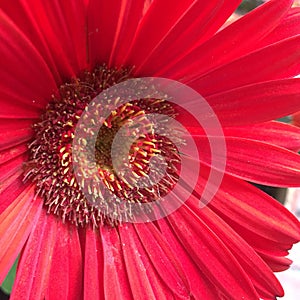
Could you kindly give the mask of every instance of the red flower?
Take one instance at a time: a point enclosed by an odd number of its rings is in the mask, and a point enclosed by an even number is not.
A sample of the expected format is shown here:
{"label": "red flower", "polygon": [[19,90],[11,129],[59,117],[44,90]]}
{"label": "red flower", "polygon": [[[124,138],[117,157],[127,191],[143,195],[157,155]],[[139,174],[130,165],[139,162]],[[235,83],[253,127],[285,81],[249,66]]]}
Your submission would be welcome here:
{"label": "red flower", "polygon": [[[0,95],[0,283],[21,251],[21,256],[11,299],[271,299],[284,293],[273,272],[287,269],[290,263],[286,256],[290,247],[300,239],[300,223],[277,202],[251,185],[247,181],[277,186],[300,186],[300,158],[296,152],[300,147],[300,129],[271,120],[300,110],[299,79],[292,79],[300,72],[300,13],[297,8],[291,9],[292,0],[272,0],[223,29],[219,30],[239,4],[239,0],[212,1],[176,0],[95,1],[77,0],[56,1],[21,0],[13,2],[2,1],[0,13],[1,48]],[[211,202],[202,209],[197,206],[205,185],[212,157],[204,150],[201,157],[201,173],[194,191],[186,202],[175,212],[157,221],[141,224],[125,222],[117,224],[86,201],[69,166],[74,127],[84,108],[103,89],[129,77],[159,76],[179,81],[191,87],[205,97],[222,124],[227,146],[227,164],[222,184]],[[189,115],[164,101],[159,106],[153,100],[147,103],[135,102],[115,110],[97,142],[99,171],[108,185],[126,202],[129,185],[112,177],[111,163],[106,155],[111,145],[110,128],[122,126],[123,118],[130,119],[130,113],[141,114],[147,109],[173,115],[189,129],[198,144],[205,143],[202,130],[192,122]],[[130,154],[140,172],[146,170],[148,162],[137,155],[152,156],[158,151],[167,153],[171,157],[180,153],[165,141],[160,144],[150,133]],[[147,193],[138,189],[131,201],[157,201],[158,191],[168,193],[178,178],[177,159],[167,175],[175,179]]]}

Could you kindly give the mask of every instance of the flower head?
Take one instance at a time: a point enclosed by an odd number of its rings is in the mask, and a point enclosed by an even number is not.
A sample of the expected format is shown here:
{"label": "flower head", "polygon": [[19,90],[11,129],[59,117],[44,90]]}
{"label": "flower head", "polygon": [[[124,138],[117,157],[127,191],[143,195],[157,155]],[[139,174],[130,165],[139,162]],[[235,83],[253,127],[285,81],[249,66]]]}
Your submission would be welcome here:
{"label": "flower head", "polygon": [[292,245],[300,240],[300,223],[277,202],[247,182],[285,186],[300,186],[300,128],[271,120],[300,111],[299,91],[300,83],[296,76],[300,70],[300,12],[287,0],[272,0],[231,24],[222,26],[241,2],[237,0],[224,1],[138,0],[133,1],[75,0],[57,1],[21,0],[16,3],[5,2],[0,5],[1,58],[0,83],[0,282],[21,252],[12,299],[120,299],[178,299],[271,299],[284,293],[273,272],[286,270],[291,262],[285,257]]}

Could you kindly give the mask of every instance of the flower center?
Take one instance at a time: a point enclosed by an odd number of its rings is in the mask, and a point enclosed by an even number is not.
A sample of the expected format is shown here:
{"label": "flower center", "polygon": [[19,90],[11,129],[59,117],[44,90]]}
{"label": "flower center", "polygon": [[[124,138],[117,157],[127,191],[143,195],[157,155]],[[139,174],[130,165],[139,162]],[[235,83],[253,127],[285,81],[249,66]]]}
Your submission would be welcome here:
{"label": "flower center", "polygon": [[[72,146],[77,124],[84,110],[88,109],[89,103],[104,90],[129,78],[130,73],[129,69],[108,69],[105,65],[97,68],[92,72],[85,72],[78,78],[61,86],[58,95],[53,96],[39,122],[33,125],[35,134],[33,142],[29,145],[30,159],[25,165],[24,175],[26,180],[32,180],[36,185],[36,195],[41,197],[48,212],[60,216],[64,222],[69,221],[77,225],[84,226],[90,224],[95,227],[102,225],[116,226],[120,220],[130,221],[132,212],[128,207],[121,212],[119,208],[107,214],[104,210],[109,194],[114,194],[119,201],[129,203],[146,203],[155,201],[171,190],[178,180],[180,168],[180,159],[177,149],[167,137],[158,135],[151,129],[152,124],[147,118],[147,114],[152,113],[167,115],[171,117],[175,116],[175,110],[167,100],[154,98],[135,100],[117,106],[105,120],[97,135],[94,152],[94,158],[99,176],[106,188],[106,192],[98,189],[91,181],[86,181],[84,176],[75,176],[73,167]],[[120,148],[114,149],[115,153],[121,153],[115,160],[112,154],[112,149],[119,146],[113,143],[118,132],[133,121],[138,123],[140,127],[146,129],[134,139],[132,139],[132,132],[128,132],[128,139],[125,139]],[[154,169],[154,175],[151,186],[137,184],[140,179],[147,178],[152,171],[155,159],[157,165],[165,165],[164,174],[160,174],[158,169]],[[88,200],[81,187],[87,185],[87,193],[95,198],[94,204]],[[102,107],[96,107],[90,114],[93,121],[97,122],[97,111]],[[82,146],[86,146],[87,140],[81,139]],[[128,152],[123,154],[124,145]],[[116,219],[115,214],[123,215]],[[130,176],[125,176],[129,171]],[[157,181],[153,180],[157,176]]]}

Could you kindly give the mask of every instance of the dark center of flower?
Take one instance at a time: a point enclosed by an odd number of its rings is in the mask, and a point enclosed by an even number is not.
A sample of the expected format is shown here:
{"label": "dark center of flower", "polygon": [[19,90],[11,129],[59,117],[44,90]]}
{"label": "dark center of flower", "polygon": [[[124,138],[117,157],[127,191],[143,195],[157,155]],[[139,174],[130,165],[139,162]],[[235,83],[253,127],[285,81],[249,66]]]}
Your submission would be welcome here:
{"label": "dark center of flower", "polygon": [[[85,72],[78,78],[60,87],[58,95],[53,96],[39,122],[33,125],[35,134],[33,142],[29,146],[30,158],[24,169],[25,179],[36,183],[36,195],[42,197],[49,213],[55,214],[61,217],[64,222],[69,221],[77,225],[90,225],[96,226],[108,224],[114,227],[118,222],[111,214],[122,214],[121,220],[130,220],[132,211],[127,207],[124,211],[117,210],[106,214],[103,209],[109,196],[105,192],[97,190],[97,186],[86,180],[83,176],[80,183],[74,173],[72,153],[72,147],[76,126],[82,114],[93,98],[106,89],[129,78],[130,71],[126,69],[108,69],[105,65],[97,68],[92,72]],[[152,113],[174,116],[175,110],[169,102],[163,99],[150,98],[131,101],[120,105],[109,114],[98,132],[94,151],[98,174],[109,193],[113,193],[119,201],[130,203],[147,203],[155,201],[171,190],[177,182],[180,168],[180,159],[177,149],[167,137],[158,135],[151,128],[151,123],[147,119],[147,114]],[[116,161],[112,159],[112,149],[115,136],[123,126],[133,120],[139,123],[146,131],[138,136],[133,142],[128,138],[128,151],[125,161],[120,148],[120,158],[117,158],[118,172],[115,168]],[[156,163],[165,165],[165,174],[156,174],[159,180],[151,186],[143,186],[135,185],[139,179],[148,177],[152,167],[151,163],[156,157],[158,161]],[[86,184],[89,195],[98,195],[94,203],[88,201],[86,195],[80,187]],[[120,176],[120,170],[130,169],[130,177]],[[91,113],[91,118],[97,122],[97,107]],[[86,140],[82,138],[81,142],[83,146],[87,144]]]}

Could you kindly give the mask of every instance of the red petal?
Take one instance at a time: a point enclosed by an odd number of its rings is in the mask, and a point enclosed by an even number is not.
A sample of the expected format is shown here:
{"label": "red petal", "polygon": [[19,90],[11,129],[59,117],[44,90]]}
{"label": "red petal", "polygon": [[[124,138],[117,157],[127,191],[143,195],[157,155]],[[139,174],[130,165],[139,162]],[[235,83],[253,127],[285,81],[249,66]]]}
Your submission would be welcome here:
{"label": "red petal", "polygon": [[44,58],[55,77],[58,84],[66,79],[75,75],[87,66],[86,47],[86,16],[84,0],[48,1],[29,0],[27,1],[16,1],[13,6],[8,3],[3,3],[1,7],[23,32],[34,45],[37,50]]}
{"label": "red petal", "polygon": [[[82,300],[82,276],[83,272],[82,267],[82,262],[81,251],[77,229],[73,224],[65,224],[55,216],[53,219],[53,224],[56,228],[57,232],[56,238],[53,245],[53,252],[51,262],[49,282],[46,293],[46,299],[53,300],[59,299],[74,300]],[[89,266],[89,268],[93,268],[95,266]]]}
{"label": "red petal", "polygon": [[54,244],[56,239],[56,228],[55,217],[51,215],[46,215],[46,211],[42,210],[38,221],[28,240],[21,256],[14,285],[11,296],[12,300],[22,299],[26,300],[37,299],[43,299],[45,295],[45,290],[48,284],[49,273]]}
{"label": "red petal", "polygon": [[248,126],[227,128],[223,129],[225,136],[229,136],[261,141],[272,144],[292,150],[296,151],[300,149],[300,128],[281,122],[272,121],[270,122],[258,124],[252,126]]}
{"label": "red petal", "polygon": [[[55,38],[53,45],[49,43],[49,49],[57,49],[57,45],[56,41],[59,41],[62,51],[59,55],[64,54],[66,60],[71,63],[72,70],[75,76],[81,71],[87,68],[87,31],[87,8],[84,0],[69,0],[65,1],[60,1],[42,2],[45,6],[44,11],[49,20],[48,27],[43,35],[49,37],[48,30],[52,30],[53,34],[50,35]],[[60,59],[56,64],[56,65],[62,74]],[[41,23],[44,28],[45,18],[41,18]],[[58,54],[54,60],[58,60]],[[52,11],[52,15],[48,14]]]}
{"label": "red petal", "polygon": [[261,253],[259,253],[260,255],[270,267],[274,272],[281,272],[286,270],[289,269],[290,266],[292,262],[290,259],[283,257],[274,256],[270,255],[265,255]]}
{"label": "red petal", "polygon": [[91,0],[89,2],[87,15],[88,25],[88,31],[89,59],[92,67],[97,64],[104,63],[108,63],[113,45],[115,34],[118,24],[118,18],[120,13],[122,2],[117,0],[109,1],[103,1]]}
{"label": "red petal", "polygon": [[[31,118],[32,113],[34,116],[38,112],[45,108],[46,103],[49,99],[45,99],[45,95],[41,98],[36,99],[36,95],[30,96],[26,96],[27,90],[26,84],[17,81],[17,79],[13,77],[15,75],[7,73],[5,80],[9,85],[1,87],[1,100],[4,106],[2,107],[4,111],[0,113],[5,117],[9,119],[9,111],[12,111],[12,113],[15,113],[19,111],[28,111],[29,115],[23,118]],[[10,108],[13,104],[15,107],[15,112]]]}
{"label": "red petal", "polygon": [[199,210],[197,198],[191,198],[187,204],[205,223],[223,242],[229,249],[240,264],[247,273],[258,292],[261,298],[279,296],[283,296],[283,289],[271,270],[257,254],[251,246],[247,243],[228,225],[207,207]]}
{"label": "red petal", "polygon": [[4,280],[5,276],[13,264],[25,243],[32,229],[36,224],[42,206],[42,202],[37,200],[33,200],[34,196],[34,186],[30,186],[25,189],[5,211],[1,213],[0,218],[0,271],[1,269],[0,278],[0,283]]}
{"label": "red petal", "polygon": [[[279,240],[275,241],[269,239],[262,236],[260,230],[254,231],[256,230],[246,228],[242,222],[238,223],[233,220],[228,216],[222,212],[217,210],[213,208],[222,219],[228,224],[250,245],[259,255],[267,264],[273,271],[285,270],[289,266],[291,262],[289,259],[285,258],[288,254],[288,250],[291,248],[294,241],[292,240],[288,243],[283,243]],[[265,224],[262,218],[260,223]],[[258,225],[262,227],[264,225]],[[276,231],[274,234],[277,235]]]}
{"label": "red petal", "polygon": [[[284,243],[279,240],[275,241],[265,237],[266,234],[261,234],[261,230],[254,231],[250,228],[246,228],[243,223],[239,224],[234,222],[231,222],[226,215],[224,215],[220,212],[220,216],[228,223],[232,226],[236,232],[246,240],[253,248],[257,253],[262,254],[270,255],[280,257],[286,257],[294,242],[294,240],[290,240],[288,243]],[[265,221],[262,219],[262,223]],[[279,234],[275,232],[275,235]]]}
{"label": "red petal", "polygon": [[241,226],[238,226],[234,224],[232,225],[239,234],[242,235],[258,254],[273,271],[277,272],[286,270],[290,265],[292,261],[285,257],[288,255],[288,251],[292,246],[292,244],[284,244],[279,241],[277,242],[272,241],[247,230]]}
{"label": "red petal", "polygon": [[294,36],[300,34],[300,9],[298,8],[292,8],[289,12],[288,16],[286,16],[284,20],[267,36],[258,44],[258,47],[263,47],[287,38],[291,36]]}
{"label": "red petal", "polygon": [[237,177],[258,183],[273,186],[300,186],[300,155],[280,147],[262,142],[238,138],[230,138],[226,138],[227,148],[227,163],[226,172],[232,174]]}
{"label": "red petal", "polygon": [[28,147],[26,143],[22,143],[17,146],[4,150],[0,151],[0,164],[2,164],[24,153],[28,150]]}
{"label": "red petal", "polygon": [[32,126],[32,120],[28,119],[17,119],[19,120],[3,119],[1,117],[0,122],[0,129],[1,131],[10,130],[17,130],[29,128]]}
{"label": "red petal", "polygon": [[[36,112],[34,101],[46,104],[48,99],[52,92],[56,90],[56,83],[51,72],[48,67],[47,64],[31,42],[4,13],[1,9],[0,11],[0,40],[1,46],[0,51],[0,55],[2,59],[2,66],[0,72],[0,93],[1,111],[0,116],[12,114],[18,116],[18,111],[25,119],[28,112],[27,118],[32,118],[32,110]],[[6,109],[3,105],[9,107],[12,100],[14,104],[10,111],[3,113]],[[27,106],[21,105],[26,102]],[[22,99],[20,103],[20,94]]]}
{"label": "red petal", "polygon": [[4,149],[10,148],[19,144],[27,142],[32,138],[33,133],[31,128],[23,128],[25,129],[13,130],[8,130],[2,131],[0,128],[0,152]]}
{"label": "red petal", "polygon": [[300,110],[300,98],[299,94],[300,84],[300,79],[286,79],[276,81],[264,82],[238,88],[208,97],[207,100],[218,117],[223,126],[238,126],[258,123],[267,121],[284,116],[288,115],[296,111]]}
{"label": "red petal", "polygon": [[172,63],[173,68],[169,69],[166,74],[169,76],[174,76],[178,78],[183,77],[187,74],[203,74],[246,54],[257,49],[257,42],[269,33],[280,21],[286,14],[291,5],[292,1],[280,0],[273,0],[259,7],[220,31],[207,42],[194,50],[179,62]]}
{"label": "red petal", "polygon": [[193,74],[194,78],[190,80],[187,78],[178,78],[199,92],[204,96],[208,96],[214,94],[231,89],[263,81],[275,80],[277,79],[296,76],[300,71],[300,36],[296,36],[282,41],[259,50],[218,68],[206,74],[196,73],[198,74]]}
{"label": "red petal", "polygon": [[230,221],[230,224],[234,223],[252,232],[257,236],[261,236],[278,244],[283,243],[290,246],[300,239],[300,225],[298,220],[286,209],[282,205],[266,194],[248,183],[225,175],[222,184],[214,198],[209,204],[209,207],[226,217],[226,222]]}
{"label": "red petal", "polygon": [[103,282],[104,282],[103,275],[103,251],[101,242],[99,232],[87,227],[86,231],[85,248],[84,285],[84,299],[87,300],[93,299],[94,300],[99,300],[104,299],[104,295]]}
{"label": "red petal", "polygon": [[206,29],[202,37],[198,42],[197,45],[204,42],[212,37],[220,28],[234,12],[238,7],[242,1],[240,0],[222,0],[222,5],[221,7],[213,17],[209,19],[206,25],[205,24]]}
{"label": "red petal", "polygon": [[21,170],[22,166],[22,164],[26,161],[28,156],[25,154],[17,156],[13,159],[6,162],[2,164],[0,164],[0,182],[2,182],[7,179],[12,175],[18,171]]}
{"label": "red petal", "polygon": [[118,18],[118,22],[112,47],[110,55],[109,64],[111,66],[115,66],[120,67],[124,65],[124,58],[127,54],[131,43],[134,37],[137,28],[140,21],[143,16],[143,13],[145,2],[144,0],[129,0],[125,1],[123,0],[121,5],[120,14]]}
{"label": "red petal", "polygon": [[206,276],[197,266],[193,261],[185,247],[179,242],[177,238],[178,234],[175,232],[173,232],[169,224],[166,219],[161,219],[157,221],[160,229],[165,239],[171,247],[184,268],[184,271],[189,282],[191,287],[191,295],[196,299],[200,299],[213,300],[218,299],[219,293],[214,285],[210,282]]}
{"label": "red petal", "polygon": [[169,245],[166,242],[164,238],[153,224],[135,224],[135,228],[143,246],[151,259],[152,264],[160,275],[162,279],[165,283],[178,297],[183,298],[188,297],[189,291],[189,287],[188,282],[181,265],[177,259]]}
{"label": "red petal", "polygon": [[204,222],[192,213],[182,207],[177,211],[167,217],[181,242],[190,254],[192,258],[206,276],[227,298],[232,299],[257,299],[258,296],[251,282],[246,273],[239,264],[232,254],[219,238],[204,224]]}
{"label": "red petal", "polygon": [[[229,137],[236,137],[265,142],[265,143],[272,144],[294,151],[298,151],[300,148],[300,130],[298,127],[288,124],[280,122],[274,121],[262,123],[247,126],[237,127],[224,127],[223,130],[224,136]],[[201,136],[203,139],[211,137],[211,136],[205,133],[202,128],[193,123],[194,126],[185,126],[192,136]],[[182,121],[184,119],[181,117]]]}
{"label": "red petal", "polygon": [[171,298],[172,294],[170,290],[160,279],[158,274],[154,268],[152,263],[153,258],[148,256],[145,250],[142,245],[143,243],[139,240],[136,232],[131,224],[125,224],[118,228],[122,243],[122,248],[128,276],[134,300],[135,299],[142,299],[146,297],[148,299],[166,299]]}
{"label": "red petal", "polygon": [[[5,102],[1,103],[0,118],[15,119],[36,119],[40,116],[41,112],[41,111],[24,104],[21,104],[15,101],[11,102],[11,98],[2,97]],[[0,94],[4,95],[1,92],[1,86],[0,89]]]}
{"label": "red petal", "polygon": [[[212,1],[208,2],[200,1],[193,1],[189,7],[185,7],[178,15],[177,18],[170,22],[170,26],[162,30],[161,25],[163,21],[166,26],[169,20],[166,16],[170,16],[169,10],[173,11],[174,1],[170,4],[171,7],[165,6],[166,1],[162,4],[166,8],[157,8],[158,11],[153,12],[156,17],[152,19],[156,21],[159,14],[161,22],[149,22],[149,26],[150,34],[156,39],[149,45],[145,40],[145,35],[139,34],[140,41],[140,45],[133,45],[136,53],[132,53],[126,63],[137,65],[139,68],[142,64],[146,57],[148,61],[148,66],[143,66],[140,71],[141,74],[159,75],[164,76],[164,71],[160,72],[164,67],[170,63],[176,63],[179,58],[189,52],[191,49],[209,39],[217,31],[240,4],[241,0],[227,0],[223,1]],[[155,57],[149,57],[155,49]],[[144,49],[140,53],[139,49]],[[156,34],[160,31],[160,35]],[[156,26],[159,29],[155,30]],[[157,45],[158,48],[156,52]]]}
{"label": "red petal", "polygon": [[126,267],[122,253],[121,243],[119,237],[117,230],[114,228],[101,227],[100,230],[102,241],[104,257],[104,263],[103,261],[104,268],[103,272],[104,284],[104,290],[105,298],[112,299],[118,299],[122,295],[123,299],[132,299],[132,293],[130,288],[130,284],[127,276]]}
{"label": "red petal", "polygon": [[23,180],[24,176],[23,175],[23,170],[19,169],[13,173],[13,174],[2,181],[0,185],[0,195],[13,183],[18,179],[19,179]]}
{"label": "red petal", "polygon": [[93,68],[94,64],[105,63],[113,63],[115,59],[119,65],[122,54],[124,56],[129,47],[137,26],[142,16],[144,7],[144,1],[139,0],[135,1],[114,0],[112,1],[102,1],[90,0],[88,8],[88,36],[90,61]]}
{"label": "red petal", "polygon": [[[226,173],[245,180],[257,183],[271,186],[288,187],[296,187],[300,185],[300,155],[292,151],[270,144],[264,142],[237,137],[226,137],[226,146],[221,153],[216,153],[212,167],[214,170],[223,171],[219,168],[226,163]],[[207,166],[211,167],[211,151],[210,146],[207,142],[207,136],[192,136],[199,146],[200,162]],[[210,143],[219,144],[219,138],[210,136]]]}
{"label": "red petal", "polygon": [[[26,185],[23,181],[23,176],[21,172],[21,176],[19,171],[11,175],[13,179],[8,186],[5,187],[0,193],[0,214],[29,186],[27,185],[31,185],[31,183],[26,183]],[[13,178],[16,177],[13,175],[17,174],[17,178]]]}
{"label": "red petal", "polygon": [[[146,14],[143,18],[137,30],[131,46],[130,48],[129,57],[126,58],[126,64],[139,66],[147,55],[154,49],[157,44],[168,32],[174,25],[182,15],[189,7],[192,4],[193,0],[179,1],[181,0],[166,0],[162,1],[153,1]],[[170,10],[172,12],[170,15]]]}
{"label": "red petal", "polygon": [[[211,26],[211,20],[216,20],[217,15],[224,9],[222,0],[213,0],[211,1],[194,1],[190,6],[165,34],[154,46],[152,50],[148,52],[148,55],[141,57],[141,62],[139,62],[134,70],[134,73],[149,74],[157,74],[166,67],[166,64],[173,64],[181,57],[185,55],[197,44],[201,43],[206,35]],[[132,59],[134,63],[134,57]]]}

